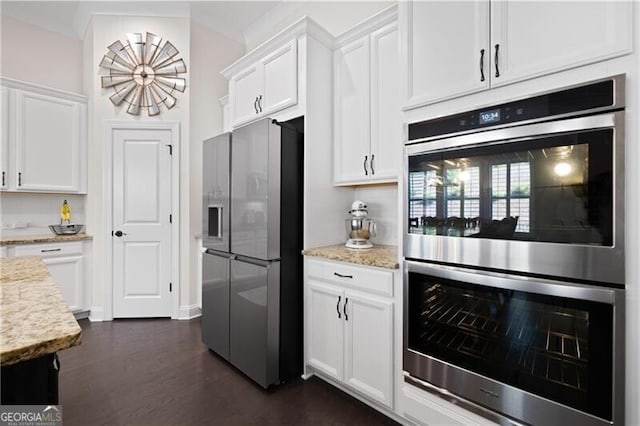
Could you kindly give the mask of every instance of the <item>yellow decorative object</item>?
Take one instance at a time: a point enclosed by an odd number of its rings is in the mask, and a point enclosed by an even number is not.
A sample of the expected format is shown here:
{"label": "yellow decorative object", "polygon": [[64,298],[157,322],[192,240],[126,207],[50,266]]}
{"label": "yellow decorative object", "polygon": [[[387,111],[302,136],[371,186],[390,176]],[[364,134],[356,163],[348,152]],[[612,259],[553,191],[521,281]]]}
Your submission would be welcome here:
{"label": "yellow decorative object", "polygon": [[60,210],[61,218],[61,223],[65,222],[70,223],[71,212],[70,211],[70,207],[66,200],[64,200],[63,204]]}

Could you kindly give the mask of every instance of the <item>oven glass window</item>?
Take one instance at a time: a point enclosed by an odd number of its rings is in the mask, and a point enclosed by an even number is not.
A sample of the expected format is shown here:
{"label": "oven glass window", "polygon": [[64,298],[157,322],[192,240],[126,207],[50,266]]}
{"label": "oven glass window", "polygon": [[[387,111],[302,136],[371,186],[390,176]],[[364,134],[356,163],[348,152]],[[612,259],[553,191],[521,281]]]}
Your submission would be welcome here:
{"label": "oven glass window", "polygon": [[612,351],[613,309],[611,305],[495,288],[465,283],[409,272],[408,341],[409,349],[574,408],[610,420],[612,415]]}
{"label": "oven glass window", "polygon": [[408,194],[409,198],[409,232],[421,234],[504,239],[607,246],[613,246],[613,130],[606,129],[476,147],[409,156]]}

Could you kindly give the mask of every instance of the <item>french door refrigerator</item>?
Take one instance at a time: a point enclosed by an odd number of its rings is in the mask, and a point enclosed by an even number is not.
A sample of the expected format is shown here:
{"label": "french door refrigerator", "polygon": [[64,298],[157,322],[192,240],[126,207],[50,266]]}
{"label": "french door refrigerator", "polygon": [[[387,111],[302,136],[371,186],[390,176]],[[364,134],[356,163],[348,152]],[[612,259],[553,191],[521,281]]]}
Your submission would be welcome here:
{"label": "french door refrigerator", "polygon": [[202,339],[206,345],[264,388],[300,374],[302,370],[302,249],[303,117],[286,122],[264,119],[203,142],[203,244],[206,250],[203,256],[202,320]]}

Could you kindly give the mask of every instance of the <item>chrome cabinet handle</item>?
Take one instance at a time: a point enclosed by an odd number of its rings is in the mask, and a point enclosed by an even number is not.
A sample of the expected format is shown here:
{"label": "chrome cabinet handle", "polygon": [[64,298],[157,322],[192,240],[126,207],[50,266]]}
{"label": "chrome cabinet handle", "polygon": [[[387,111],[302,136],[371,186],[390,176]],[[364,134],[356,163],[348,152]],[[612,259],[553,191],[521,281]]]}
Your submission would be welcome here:
{"label": "chrome cabinet handle", "polygon": [[345,300],[345,302],[343,306],[343,312],[345,317],[345,321],[348,321],[347,306],[348,301],[348,297],[346,297]]}
{"label": "chrome cabinet handle", "polygon": [[347,278],[351,279],[354,277],[351,275],[345,275],[335,272],[334,271],[334,275],[342,278]]}
{"label": "chrome cabinet handle", "polygon": [[496,78],[500,77],[499,66],[499,44],[496,44],[495,47],[495,53],[494,60],[496,71],[495,76]]}
{"label": "chrome cabinet handle", "polygon": [[484,59],[485,49],[481,49],[480,52],[480,70],[481,76],[480,80],[481,82],[485,81],[484,70]]}
{"label": "chrome cabinet handle", "polygon": [[374,154],[371,154],[370,166],[371,170],[371,175],[375,175],[374,164]]}
{"label": "chrome cabinet handle", "polygon": [[340,303],[341,299],[341,296],[338,296],[338,299],[336,307],[337,314],[339,319],[341,319],[341,314],[339,308]]}
{"label": "chrome cabinet handle", "polygon": [[254,105],[253,103],[254,109],[256,114],[258,114],[257,101],[258,103],[258,97],[256,97],[254,101]]}
{"label": "chrome cabinet handle", "polygon": [[18,174],[18,186],[21,186],[22,184],[22,174],[20,171]]}
{"label": "chrome cabinet handle", "polygon": [[259,95],[258,100],[258,104],[259,112],[262,112],[262,107],[261,103],[262,99],[262,95]]}
{"label": "chrome cabinet handle", "polygon": [[61,251],[61,248],[58,248],[54,249],[42,249],[41,251],[42,253],[49,252],[56,252]]}
{"label": "chrome cabinet handle", "polygon": [[365,154],[363,166],[364,170],[366,176],[368,176],[367,162],[368,156],[366,155]]}

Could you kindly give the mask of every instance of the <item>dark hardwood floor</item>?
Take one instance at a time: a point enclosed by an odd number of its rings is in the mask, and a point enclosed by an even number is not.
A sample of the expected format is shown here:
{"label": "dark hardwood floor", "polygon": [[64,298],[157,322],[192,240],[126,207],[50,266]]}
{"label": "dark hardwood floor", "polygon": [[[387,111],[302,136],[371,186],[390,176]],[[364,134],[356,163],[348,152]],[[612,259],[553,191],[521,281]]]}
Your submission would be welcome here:
{"label": "dark hardwood floor", "polygon": [[81,345],[58,353],[61,362],[60,385],[60,403],[63,407],[63,420],[65,425],[185,425],[192,424],[241,425],[245,424],[276,425],[286,424],[293,425],[374,425],[397,424],[390,419],[315,377],[305,381],[299,378],[275,388],[265,391],[204,346],[200,339],[200,320],[180,321],[151,319],[147,320],[119,320],[101,323],[91,323],[87,320],[80,320],[83,332]]}

